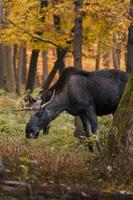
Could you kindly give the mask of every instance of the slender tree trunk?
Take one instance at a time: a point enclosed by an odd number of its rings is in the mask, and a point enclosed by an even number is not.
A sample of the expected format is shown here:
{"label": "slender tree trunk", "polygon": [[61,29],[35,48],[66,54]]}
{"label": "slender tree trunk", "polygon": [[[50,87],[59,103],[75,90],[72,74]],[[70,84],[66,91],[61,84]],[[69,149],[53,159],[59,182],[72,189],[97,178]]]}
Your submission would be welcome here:
{"label": "slender tree trunk", "polygon": [[32,93],[34,88],[36,76],[37,70],[37,65],[39,53],[39,52],[38,48],[36,51],[35,49],[33,50],[32,51],[30,63],[28,74],[28,76],[26,86],[26,90],[30,90]]}
{"label": "slender tree trunk", "polygon": [[[64,59],[67,52],[67,49],[66,48],[58,47],[57,47],[56,51],[57,57],[57,61],[56,59],[55,65],[59,66],[58,67],[59,72],[61,75],[61,73],[65,67]],[[61,23],[60,22],[61,20],[59,15],[54,15],[54,24],[57,32],[60,32],[61,30]],[[56,0],[56,3],[60,2],[60,0]]]}
{"label": "slender tree trunk", "polygon": [[96,58],[95,70],[99,70],[100,66],[100,59],[101,49],[100,40],[99,40],[97,45],[97,49]]}
{"label": "slender tree trunk", "polygon": [[10,46],[5,46],[5,58],[6,56],[5,63],[6,79],[6,90],[9,92],[14,92],[15,90],[15,86],[14,73],[13,58],[13,48]]}
{"label": "slender tree trunk", "polygon": [[[3,45],[0,45],[0,89],[3,89],[4,83],[4,61],[3,57],[4,53],[3,55],[4,49]],[[0,153],[0,179],[4,176],[5,172],[4,166],[3,163],[2,156]],[[3,0],[0,0],[0,23],[3,23]]]}
{"label": "slender tree trunk", "polygon": [[3,164],[3,159],[1,155],[0,156],[0,179],[4,177],[5,175],[5,168]]}
{"label": "slender tree trunk", "polygon": [[[117,150],[119,152],[118,150],[122,150],[123,149],[128,151],[129,158],[133,161],[133,53],[132,55],[133,47],[133,29],[132,20],[129,28],[128,41],[127,48],[128,54],[127,58],[127,62],[129,65],[129,67],[131,74],[129,79],[125,90],[122,98],[120,102],[117,110],[114,117],[112,128],[109,135],[108,142],[109,155],[110,155]],[[131,1],[131,4],[130,13],[132,19],[133,15],[131,15],[132,12],[133,14],[133,1]]]}
{"label": "slender tree trunk", "polygon": [[[3,89],[3,82],[4,80],[3,81],[4,75],[4,70],[3,55],[3,47],[4,46],[0,45],[0,89]],[[0,0],[0,23],[3,23],[3,2],[4,1]]]}
{"label": "slender tree trunk", "polygon": [[120,60],[121,52],[116,48],[118,47],[116,47],[112,49],[112,53],[113,61],[114,69],[115,69],[119,70],[120,68]]}
{"label": "slender tree trunk", "polygon": [[36,87],[40,87],[42,82],[41,81],[39,72],[37,72],[36,79]]}
{"label": "slender tree trunk", "polygon": [[82,15],[81,17],[80,9],[82,8],[83,2],[82,0],[77,0],[73,1],[75,2],[75,20],[74,25],[75,23],[74,28],[74,66],[76,66],[78,68],[82,68]]}
{"label": "slender tree trunk", "polygon": [[[75,5],[75,12],[74,29],[74,35],[73,48],[74,62],[74,66],[80,69],[82,69],[82,17],[80,11],[81,7],[82,9],[83,1],[81,0],[76,0],[74,1]],[[75,127],[75,133],[74,131],[75,136],[77,136],[84,135],[84,132],[83,125],[80,118],[77,116],[76,116],[74,121]]]}
{"label": "slender tree trunk", "polygon": [[57,73],[58,67],[55,62],[54,66],[51,71],[49,75],[48,76],[48,77],[44,85],[43,86],[43,90],[47,90],[52,82],[53,78],[54,79],[56,73]]}
{"label": "slender tree trunk", "polygon": [[105,69],[109,69],[110,63],[110,52],[108,51],[104,53],[103,56],[103,65]]}
{"label": "slender tree trunk", "polygon": [[[36,49],[32,50],[32,51],[30,63],[29,72],[28,71],[28,76],[26,84],[26,90],[28,90],[28,89],[32,92],[34,88],[35,82],[37,71],[37,64],[39,53],[39,49]],[[42,8],[45,7],[47,7],[48,3],[48,0],[40,0],[40,14],[42,14],[41,20],[42,22],[45,21],[45,15],[43,15],[43,13],[41,12],[43,12]],[[38,31],[35,33],[41,35],[43,32],[39,30],[40,31]]]}
{"label": "slender tree trunk", "polygon": [[47,56],[48,52],[47,51],[43,51],[42,54],[42,63],[43,71],[42,69],[43,73],[42,76],[42,82],[44,86],[46,81],[47,80],[48,74],[48,54]]}
{"label": "slender tree trunk", "polygon": [[0,89],[3,89],[4,87],[4,61],[3,57],[4,53],[4,51],[3,53],[4,49],[3,45],[0,45]]}
{"label": "slender tree trunk", "polygon": [[[49,88],[50,84],[51,84],[53,79],[54,79],[55,75],[59,69],[59,73],[61,73],[65,67],[64,59],[67,52],[67,49],[66,48],[58,47],[57,46],[56,53],[57,58],[51,71],[49,75],[48,76],[47,81],[46,79],[45,86],[43,83],[43,89],[45,90]],[[61,30],[60,21],[60,16],[58,15],[54,15],[54,24],[57,32],[59,32]],[[60,3],[60,0],[56,0],[56,5],[59,1]]]}
{"label": "slender tree trunk", "polygon": [[65,66],[64,65],[64,59],[67,52],[67,50],[59,47],[58,49],[57,47],[57,58],[51,71],[50,74],[49,74],[47,79],[44,85],[43,84],[43,89],[46,90],[47,90],[52,82],[53,78],[54,80],[55,75],[59,69],[60,74],[61,73]]}
{"label": "slender tree trunk", "polygon": [[133,25],[131,24],[128,31],[128,39],[127,50],[128,48],[127,55],[127,59],[126,57],[127,62],[126,66],[126,70],[128,73],[132,73],[133,71],[133,43],[132,45],[133,39]]}
{"label": "slender tree trunk", "polygon": [[116,42],[116,37],[118,34],[119,33],[115,33],[113,37],[114,47],[112,49],[112,55],[114,68],[119,70],[120,69],[120,65],[121,51],[121,47],[119,42],[117,40]]}
{"label": "slender tree trunk", "polygon": [[4,18],[3,13],[3,0],[0,0],[0,23],[3,23],[3,16]]}
{"label": "slender tree trunk", "polygon": [[19,56],[20,62],[21,76],[21,81],[24,86],[26,83],[26,48],[22,46],[20,46],[19,49],[20,55]]}
{"label": "slender tree trunk", "polygon": [[18,49],[17,45],[15,45],[13,51],[13,58],[14,72],[15,76],[16,86],[15,90],[17,95],[20,96],[20,62],[18,61],[20,61]]}

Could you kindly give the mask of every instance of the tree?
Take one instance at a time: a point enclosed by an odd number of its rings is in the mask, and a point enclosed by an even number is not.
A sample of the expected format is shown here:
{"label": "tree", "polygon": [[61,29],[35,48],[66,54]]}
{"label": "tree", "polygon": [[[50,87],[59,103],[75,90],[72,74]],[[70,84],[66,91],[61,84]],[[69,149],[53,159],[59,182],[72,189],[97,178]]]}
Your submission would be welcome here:
{"label": "tree", "polygon": [[[81,0],[76,0],[74,1],[75,5],[75,12],[74,29],[74,33],[73,48],[74,64],[74,66],[80,69],[82,69],[82,34],[83,24],[83,20],[82,15],[80,9],[82,9],[83,3],[83,1]],[[74,121],[75,127],[75,135],[79,136],[79,132],[80,134],[84,134],[83,124],[82,124],[81,120],[78,116],[76,117],[75,118],[75,123]]]}
{"label": "tree", "polygon": [[5,168],[3,164],[3,160],[1,154],[0,156],[0,179],[4,177],[5,173]]}
{"label": "tree", "polygon": [[4,54],[3,56],[4,50],[4,49],[3,45],[0,45],[0,89],[3,89],[4,87],[4,60],[3,58]]}
{"label": "tree", "polygon": [[38,59],[39,51],[38,49],[33,49],[35,50],[32,50],[31,56],[30,65],[28,73],[27,81],[26,86],[26,90],[31,90],[29,91],[33,92],[35,81],[37,69],[37,63]]}
{"label": "tree", "polygon": [[4,64],[6,76],[6,90],[9,92],[14,92],[15,90],[15,83],[14,74],[14,70],[13,55],[13,49],[12,47],[8,45],[9,46],[5,46],[5,52],[4,56],[3,60],[4,58],[4,62],[5,66]]}
{"label": "tree", "polygon": [[113,37],[114,47],[112,49],[112,55],[114,68],[119,70],[120,68],[120,66],[121,62],[120,64],[121,58],[121,46],[119,42],[117,41],[116,37],[119,37],[119,33],[114,33]]}
{"label": "tree", "polygon": [[67,49],[60,47],[59,46],[56,50],[57,54],[57,58],[51,71],[47,78],[47,79],[44,85],[43,84],[43,88],[44,90],[48,89],[51,83],[54,78],[57,71],[58,71],[58,69],[60,74],[65,67],[64,63],[64,59],[67,52]]}
{"label": "tree", "polygon": [[110,53],[108,49],[106,52],[105,50],[105,53],[103,55],[103,64],[104,68],[109,69],[110,63]]}
{"label": "tree", "polygon": [[74,1],[75,5],[75,13],[74,28],[74,42],[73,40],[74,45],[73,43],[74,48],[73,52],[74,56],[74,66],[76,66],[76,67],[81,69],[82,67],[82,31],[83,27],[82,29],[83,25],[82,26],[83,22],[82,15],[80,11],[80,10],[83,6],[83,1],[81,0],[76,0]]}
{"label": "tree", "polygon": [[[60,75],[61,73],[65,67],[64,59],[67,52],[67,48],[64,48],[60,46],[59,45],[56,49],[56,57],[57,57],[53,67],[45,82],[45,84],[43,84],[43,89],[46,90],[48,89],[58,70],[59,70]],[[61,19],[59,15],[55,14],[54,13],[53,19],[54,17],[54,23],[55,29],[58,35],[59,33],[60,35],[61,27]],[[61,0],[56,0],[55,2],[56,6],[60,1]]]}
{"label": "tree", "polygon": [[24,86],[26,82],[26,61],[27,63],[26,59],[27,61],[26,56],[26,47],[20,46],[19,49],[19,53],[20,53],[19,57],[20,61],[21,77],[21,82]]}
{"label": "tree", "polygon": [[20,96],[20,61],[19,56],[18,49],[17,45],[14,45],[13,52],[13,59],[14,73],[16,85],[15,92],[16,90],[16,94]]}
{"label": "tree", "polygon": [[[2,57],[3,53],[2,55],[3,51],[3,47],[4,46],[0,45],[0,89],[3,88],[3,79],[4,75],[3,64],[2,60],[3,61]],[[0,155],[0,178],[3,177],[5,170],[3,164],[2,155]],[[3,23],[3,2],[4,1],[0,0],[0,23]]]}
{"label": "tree", "polygon": [[[37,63],[40,50],[41,49],[33,49],[31,55],[30,65],[29,68],[27,81],[26,86],[26,90],[30,90],[32,93],[34,88],[36,78],[37,68]],[[42,13],[42,8],[45,6],[46,7],[48,3],[48,1],[41,0],[40,3],[40,13]],[[35,32],[39,35],[41,35],[43,33],[42,30],[39,29]],[[45,18],[44,13],[41,17],[41,22],[44,22]]]}
{"label": "tree", "polygon": [[100,43],[101,43],[99,39],[97,46],[96,59],[95,70],[99,70],[100,66],[100,58],[101,54],[100,56],[101,52],[101,47]]}
{"label": "tree", "polygon": [[110,133],[109,132],[108,145],[109,153],[110,155],[117,150],[118,153],[120,149],[122,149],[127,150],[130,158],[132,159],[133,157],[133,61],[132,63],[133,57],[133,53],[132,55],[133,47],[133,27],[132,23],[133,15],[133,1],[131,0],[130,3],[130,13],[131,23],[129,27],[128,34],[128,38],[127,49],[128,53],[127,60],[127,64],[129,64],[130,73],[131,72],[132,72],[130,76],[125,90],[117,109],[116,113],[115,113],[112,127]]}
{"label": "tree", "polygon": [[45,85],[48,75],[48,55],[47,57],[48,52],[46,50],[42,52],[42,65],[43,69],[42,72],[43,70],[42,79],[42,85]]}
{"label": "tree", "polygon": [[[127,51],[127,63],[126,67],[127,66],[126,70],[128,73],[132,73],[133,71],[133,26],[132,21],[131,21],[128,32],[128,36]],[[133,1],[131,0],[130,3],[129,15],[131,20],[133,19]]]}
{"label": "tree", "polygon": [[[4,73],[3,62],[3,58],[2,60],[3,56],[2,53],[3,55],[3,47],[4,46],[0,45],[0,89],[2,89],[3,88],[4,80],[3,81],[4,77]],[[2,0],[0,0],[0,24],[3,23],[3,4]]]}

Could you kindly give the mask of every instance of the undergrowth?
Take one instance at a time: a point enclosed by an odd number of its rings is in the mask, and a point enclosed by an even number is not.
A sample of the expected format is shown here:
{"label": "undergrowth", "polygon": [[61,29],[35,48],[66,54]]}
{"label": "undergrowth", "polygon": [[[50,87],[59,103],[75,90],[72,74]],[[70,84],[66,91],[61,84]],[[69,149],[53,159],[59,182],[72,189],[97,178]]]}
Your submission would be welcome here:
{"label": "undergrowth", "polygon": [[[73,184],[87,184],[106,189],[115,190],[122,189],[126,187],[130,188],[133,185],[131,177],[133,177],[131,167],[126,159],[122,159],[122,157],[116,158],[112,161],[107,160],[106,154],[104,150],[100,152],[92,153],[88,152],[88,145],[86,142],[82,142],[77,138],[73,136],[74,130],[73,117],[65,113],[61,114],[58,118],[51,123],[49,134],[45,135],[42,132],[37,140],[33,139],[29,140],[25,138],[25,126],[30,116],[28,113],[22,112],[18,113],[11,111],[20,105],[20,98],[16,99],[13,95],[2,94],[0,97],[0,151],[3,156],[6,169],[6,178],[31,182],[43,182]],[[99,118],[100,134],[100,139],[103,149],[105,149],[107,134],[110,127],[112,118],[108,117]]]}

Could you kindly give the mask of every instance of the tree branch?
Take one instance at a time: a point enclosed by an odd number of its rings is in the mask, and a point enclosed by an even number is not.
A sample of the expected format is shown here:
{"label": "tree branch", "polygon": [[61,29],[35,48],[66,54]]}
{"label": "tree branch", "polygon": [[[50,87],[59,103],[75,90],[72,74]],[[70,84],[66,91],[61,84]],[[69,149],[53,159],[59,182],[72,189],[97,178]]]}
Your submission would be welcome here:
{"label": "tree branch", "polygon": [[21,27],[12,21],[8,19],[8,22],[19,29],[20,30],[24,33],[25,33],[33,38],[38,40],[42,42],[48,43],[58,48],[59,47],[64,48],[62,49],[67,49],[68,52],[72,52],[67,48],[65,48],[59,45],[58,45],[55,43],[49,40],[42,38],[37,35],[35,35],[31,33],[26,30],[25,30]]}

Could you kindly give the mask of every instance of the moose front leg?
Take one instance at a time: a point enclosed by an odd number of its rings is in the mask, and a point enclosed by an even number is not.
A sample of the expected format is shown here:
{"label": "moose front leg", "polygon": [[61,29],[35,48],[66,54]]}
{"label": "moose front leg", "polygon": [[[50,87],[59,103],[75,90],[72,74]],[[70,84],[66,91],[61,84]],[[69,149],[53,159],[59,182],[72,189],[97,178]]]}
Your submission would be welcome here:
{"label": "moose front leg", "polygon": [[49,132],[50,125],[49,127],[49,125],[44,129],[43,130],[43,134],[48,134]]}
{"label": "moose front leg", "polygon": [[81,115],[80,116],[81,120],[83,124],[84,130],[87,138],[88,137],[90,136],[90,124],[89,120],[86,115],[87,114],[83,114]]}

